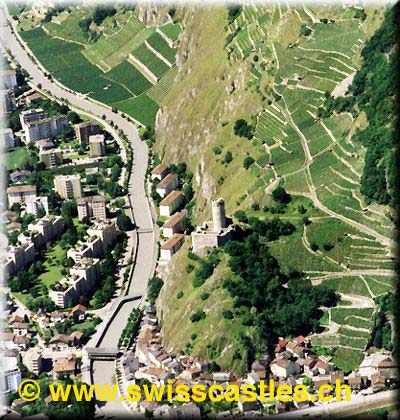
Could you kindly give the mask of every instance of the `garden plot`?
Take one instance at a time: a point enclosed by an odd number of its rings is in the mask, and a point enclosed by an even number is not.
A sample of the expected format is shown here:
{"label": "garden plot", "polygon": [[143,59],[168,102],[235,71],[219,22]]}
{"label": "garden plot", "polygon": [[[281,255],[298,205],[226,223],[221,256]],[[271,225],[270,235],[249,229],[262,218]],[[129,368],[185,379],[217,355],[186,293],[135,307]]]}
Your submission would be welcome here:
{"label": "garden plot", "polygon": [[147,92],[147,96],[157,103],[157,104],[161,106],[171,87],[175,79],[177,72],[177,68],[173,67],[160,79],[158,83],[150,88]]}
{"label": "garden plot", "polygon": [[[328,347],[343,347],[355,350],[365,350],[370,340],[370,335],[373,325],[373,319],[374,307],[355,307],[338,306],[327,310],[329,314],[329,327],[328,331],[311,337],[313,346]],[[347,295],[345,299],[350,299]],[[372,300],[370,305],[373,305]]]}
{"label": "garden plot", "polygon": [[149,89],[152,85],[134,66],[127,61],[124,61],[115,67],[103,76],[107,78],[122,85],[134,95],[139,95]]}
{"label": "garden plot", "polygon": [[101,38],[93,45],[92,45],[84,51],[85,56],[94,64],[99,66],[103,71],[107,71],[119,64],[127,58],[131,50],[154,32],[155,28],[145,28],[144,26],[136,17],[132,16],[128,23],[121,29],[111,36]]}
{"label": "garden plot", "polygon": [[281,142],[283,138],[287,135],[285,131],[287,123],[283,114],[272,107],[269,107],[259,115],[257,119],[257,123],[255,135],[255,138],[259,139],[261,142],[267,144],[268,146],[272,146],[277,143]]}
{"label": "garden plot", "polygon": [[122,101],[113,103],[114,107],[131,116],[136,120],[142,124],[146,126],[150,126],[154,127],[156,114],[159,108],[156,102],[155,102],[146,95],[142,94],[140,96]]}
{"label": "garden plot", "polygon": [[170,47],[163,37],[157,32],[154,32],[146,41],[147,45],[161,56],[162,56],[164,60],[171,66],[175,63],[176,59],[176,49]]}
{"label": "garden plot", "polygon": [[169,67],[167,64],[160,59],[151,51],[143,44],[142,44],[131,52],[131,57],[132,56],[138,61],[143,64],[154,77],[158,80],[168,71]]}
{"label": "garden plot", "polygon": [[355,54],[358,51],[353,49],[357,45],[359,45],[359,39],[364,40],[365,36],[359,25],[357,20],[348,20],[347,21],[323,24],[325,23],[317,23],[313,25],[314,32],[313,37],[314,38],[304,44],[304,48],[325,51],[333,51],[345,57]]}
{"label": "garden plot", "polygon": [[165,25],[164,25],[159,28],[159,31],[163,33],[171,42],[175,42],[178,38],[180,34],[181,30],[181,27],[179,23],[169,23]]}
{"label": "garden plot", "polygon": [[79,25],[82,19],[89,17],[92,13],[91,8],[83,6],[79,7],[75,7],[69,12],[65,10],[62,14],[55,17],[49,22],[45,23],[43,26],[46,32],[51,36],[59,37],[64,40],[74,42],[85,45],[87,42],[87,35]]}

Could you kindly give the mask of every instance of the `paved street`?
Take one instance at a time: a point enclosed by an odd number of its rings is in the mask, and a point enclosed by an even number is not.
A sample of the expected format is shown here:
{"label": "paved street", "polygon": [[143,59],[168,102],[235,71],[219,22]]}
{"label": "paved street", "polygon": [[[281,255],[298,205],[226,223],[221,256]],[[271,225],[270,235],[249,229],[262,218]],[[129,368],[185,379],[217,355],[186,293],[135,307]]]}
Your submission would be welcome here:
{"label": "paved street", "polygon": [[[33,84],[50,92],[53,97],[67,101],[73,106],[98,117],[105,115],[107,120],[112,121],[118,128],[123,130],[131,145],[133,153],[132,172],[129,182],[129,190],[135,222],[138,228],[152,230],[148,233],[139,234],[137,257],[132,280],[127,295],[143,295],[146,290],[148,280],[152,273],[154,265],[155,238],[152,231],[153,225],[149,206],[145,192],[145,176],[148,160],[148,152],[146,144],[140,140],[136,127],[131,123],[105,106],[89,101],[81,95],[68,91],[58,84],[47,79],[39,68],[28,55],[25,49],[21,47],[10,27],[4,23],[4,13],[8,12],[2,8],[0,17],[1,23],[0,39],[15,59],[28,73]],[[138,305],[140,301],[132,301],[124,304],[108,327],[104,336],[100,343],[91,340],[92,345],[100,344],[105,347],[111,347],[116,346],[121,332],[133,307]],[[115,367],[114,362],[95,362],[94,367],[94,373],[93,378],[95,383],[104,383],[112,384],[112,379]],[[119,401],[112,403],[107,403],[102,409],[105,415],[117,414],[116,411],[125,410]],[[109,317],[113,314],[119,299],[117,299],[108,312]]]}

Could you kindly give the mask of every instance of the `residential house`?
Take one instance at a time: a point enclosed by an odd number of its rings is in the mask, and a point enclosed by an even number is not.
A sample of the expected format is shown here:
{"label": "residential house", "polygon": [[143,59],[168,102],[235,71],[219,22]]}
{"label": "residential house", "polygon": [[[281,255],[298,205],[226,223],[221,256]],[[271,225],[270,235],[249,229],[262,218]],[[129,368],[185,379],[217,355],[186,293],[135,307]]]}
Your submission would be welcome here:
{"label": "residential house", "polygon": [[68,336],[63,334],[59,334],[57,335],[56,335],[50,339],[49,344],[50,348],[54,351],[62,351],[66,350],[73,345],[73,341],[70,336]]}
{"label": "residential house", "polygon": [[176,233],[170,238],[161,245],[161,260],[166,261],[170,261],[175,253],[178,252],[181,247],[184,243],[184,238],[185,238],[184,234]]}
{"label": "residential house", "polygon": [[187,215],[187,211],[183,210],[172,215],[164,224],[162,228],[162,232],[164,237],[166,238],[170,238],[176,233],[182,233],[183,231],[183,221]]}
{"label": "residential house", "polygon": [[299,365],[292,361],[287,359],[279,358],[280,359],[276,359],[271,363],[270,368],[273,375],[278,377],[283,378],[300,373],[300,369]]}
{"label": "residential house", "polygon": [[12,327],[14,335],[19,336],[24,336],[28,334],[28,329],[29,327],[27,323],[23,322],[16,322],[12,324]]}
{"label": "residential house", "polygon": [[151,173],[151,179],[152,181],[157,180],[161,181],[168,173],[169,171],[168,166],[164,164],[160,164],[154,168]]}
{"label": "residential house", "polygon": [[182,192],[177,190],[174,190],[165,197],[160,203],[160,215],[163,216],[169,217],[180,207],[182,203],[184,198]]}
{"label": "residential house", "polygon": [[76,319],[80,321],[84,320],[85,318],[85,314],[87,310],[88,309],[84,306],[80,304],[77,304],[77,305],[73,307],[69,314],[69,317],[72,318]]}
{"label": "residential house", "polygon": [[179,184],[179,180],[177,175],[175,174],[168,174],[157,184],[156,188],[156,192],[163,198],[165,197],[176,188]]}

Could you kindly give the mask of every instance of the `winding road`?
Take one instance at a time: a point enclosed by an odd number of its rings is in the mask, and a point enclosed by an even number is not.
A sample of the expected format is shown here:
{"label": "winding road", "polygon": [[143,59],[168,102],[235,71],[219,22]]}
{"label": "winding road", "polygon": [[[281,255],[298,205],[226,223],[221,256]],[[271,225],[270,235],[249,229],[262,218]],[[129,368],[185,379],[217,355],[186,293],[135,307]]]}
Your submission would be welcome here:
{"label": "winding road", "polygon": [[[154,271],[156,254],[154,227],[149,204],[145,191],[145,178],[148,162],[148,150],[146,144],[140,140],[136,127],[130,122],[107,107],[89,100],[82,95],[68,90],[58,83],[47,79],[40,67],[28,54],[26,47],[21,46],[20,40],[8,24],[15,25],[14,21],[9,17],[7,8],[2,4],[0,11],[0,41],[22,67],[28,72],[32,84],[38,86],[47,91],[56,99],[68,101],[71,106],[83,111],[98,118],[105,114],[107,120],[112,122],[123,131],[131,145],[133,156],[132,169],[128,186],[132,210],[137,228],[138,236],[136,259],[131,280],[125,297],[118,298],[112,304],[99,328],[104,334],[96,334],[90,341],[90,346],[116,347],[122,330],[132,309],[140,304],[140,300],[130,300],[126,297],[145,296],[148,280]],[[101,384],[112,384],[115,368],[115,361],[95,361],[93,365],[93,382]],[[101,409],[104,415],[108,417],[118,416],[122,412],[126,415],[126,408],[118,401],[106,403]]]}

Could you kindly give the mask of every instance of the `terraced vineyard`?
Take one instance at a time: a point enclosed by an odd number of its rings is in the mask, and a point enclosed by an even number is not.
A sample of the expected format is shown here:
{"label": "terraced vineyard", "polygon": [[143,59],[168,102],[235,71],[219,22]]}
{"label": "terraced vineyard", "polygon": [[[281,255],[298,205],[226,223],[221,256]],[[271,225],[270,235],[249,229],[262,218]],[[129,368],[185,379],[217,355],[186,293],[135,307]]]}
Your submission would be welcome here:
{"label": "terraced vineyard", "polygon": [[69,88],[124,112],[143,125],[154,126],[156,114],[176,73],[172,70],[175,64],[176,47],[174,43],[178,38],[181,28],[179,24],[166,23],[165,27],[146,27],[133,12],[118,9],[116,16],[106,18],[100,26],[101,34],[95,41],[89,40],[80,23],[91,15],[92,7],[82,5],[65,10],[53,17],[51,21],[36,27],[22,30],[27,24],[28,19],[24,19],[24,13],[20,17],[20,34],[38,60],[54,78]]}
{"label": "terraced vineyard", "polygon": [[[268,192],[280,181],[290,194],[309,198],[315,207],[324,213],[323,217],[312,219],[311,225],[302,227],[302,235],[281,239],[270,246],[283,267],[302,271],[316,284],[324,283],[349,296],[353,306],[346,309],[340,307],[328,310],[329,320],[326,331],[313,337],[313,344],[322,347],[342,347],[358,351],[364,350],[369,343],[373,322],[374,303],[372,299],[393,289],[393,218],[389,207],[367,203],[359,190],[364,163],[365,149],[351,139],[355,129],[363,124],[362,116],[355,117],[349,113],[335,114],[328,118],[317,117],[317,109],[324,104],[325,92],[344,95],[359,65],[359,54],[369,34],[368,23],[356,18],[345,8],[327,9],[326,17],[323,10],[316,8],[313,13],[306,7],[288,10],[286,6],[279,5],[275,7],[244,7],[240,14],[228,28],[228,41],[227,50],[231,61],[250,60],[251,74],[257,82],[261,94],[266,97],[264,109],[258,114],[253,144],[266,154],[253,187],[248,190],[249,195],[263,189]],[[310,29],[309,36],[300,35],[302,25]]]}

